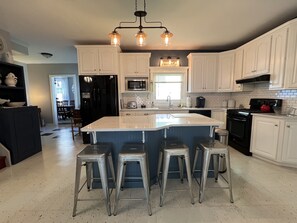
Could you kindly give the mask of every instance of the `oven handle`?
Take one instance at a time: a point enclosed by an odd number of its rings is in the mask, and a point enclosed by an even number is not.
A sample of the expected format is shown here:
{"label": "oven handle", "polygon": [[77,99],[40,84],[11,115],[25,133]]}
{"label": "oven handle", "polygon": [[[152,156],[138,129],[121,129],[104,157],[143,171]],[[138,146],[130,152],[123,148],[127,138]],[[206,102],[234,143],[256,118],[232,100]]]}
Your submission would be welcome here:
{"label": "oven handle", "polygon": [[244,122],[246,121],[246,119],[232,118],[232,120]]}

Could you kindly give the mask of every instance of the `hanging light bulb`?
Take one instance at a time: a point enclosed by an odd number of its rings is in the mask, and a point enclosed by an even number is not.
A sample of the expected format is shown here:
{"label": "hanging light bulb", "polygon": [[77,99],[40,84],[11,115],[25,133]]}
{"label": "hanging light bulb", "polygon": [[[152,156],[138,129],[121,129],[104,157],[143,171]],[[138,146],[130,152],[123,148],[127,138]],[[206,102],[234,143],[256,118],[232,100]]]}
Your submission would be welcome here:
{"label": "hanging light bulb", "polygon": [[169,44],[169,42],[170,38],[174,35],[167,30],[162,34],[161,35],[162,40],[163,39],[165,46],[168,46]]}
{"label": "hanging light bulb", "polygon": [[120,45],[120,40],[121,36],[118,32],[114,31],[113,32],[109,34],[110,39],[111,41],[111,45]]}
{"label": "hanging light bulb", "polygon": [[136,35],[136,44],[139,46],[143,46],[145,45],[145,41],[147,36],[144,32],[140,30]]}

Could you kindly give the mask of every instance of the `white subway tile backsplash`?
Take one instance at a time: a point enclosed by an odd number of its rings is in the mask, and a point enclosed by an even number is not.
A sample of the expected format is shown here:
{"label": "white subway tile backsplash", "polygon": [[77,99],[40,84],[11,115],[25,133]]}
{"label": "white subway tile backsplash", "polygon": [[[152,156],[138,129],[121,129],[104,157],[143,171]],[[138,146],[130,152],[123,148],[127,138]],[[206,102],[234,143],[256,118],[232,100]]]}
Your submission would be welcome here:
{"label": "white subway tile backsplash", "polygon": [[[236,102],[236,107],[239,107],[241,105],[247,108],[249,107],[249,102],[251,98],[274,98],[283,99],[282,112],[286,112],[287,108],[291,106],[297,107],[297,89],[287,90],[269,90],[269,83],[262,83],[260,84],[256,84],[254,90],[251,92],[244,92],[222,93],[192,93],[187,95],[191,97],[193,108],[196,104],[196,97],[201,96],[205,97],[206,101],[205,102],[205,107],[220,107],[223,100],[234,99]],[[151,101],[151,93],[126,93],[121,95],[125,105],[129,101],[136,101],[139,107],[141,104],[145,104],[150,107]]]}

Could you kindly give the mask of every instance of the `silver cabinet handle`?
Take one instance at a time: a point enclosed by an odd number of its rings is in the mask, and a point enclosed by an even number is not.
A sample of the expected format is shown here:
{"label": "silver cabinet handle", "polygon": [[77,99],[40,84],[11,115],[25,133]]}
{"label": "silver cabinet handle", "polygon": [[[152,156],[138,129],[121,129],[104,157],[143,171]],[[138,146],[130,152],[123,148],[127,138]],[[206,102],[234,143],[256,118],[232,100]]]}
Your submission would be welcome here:
{"label": "silver cabinet handle", "polygon": [[275,124],[276,127],[279,125]]}
{"label": "silver cabinet handle", "polygon": [[290,125],[285,126],[288,128],[290,128]]}

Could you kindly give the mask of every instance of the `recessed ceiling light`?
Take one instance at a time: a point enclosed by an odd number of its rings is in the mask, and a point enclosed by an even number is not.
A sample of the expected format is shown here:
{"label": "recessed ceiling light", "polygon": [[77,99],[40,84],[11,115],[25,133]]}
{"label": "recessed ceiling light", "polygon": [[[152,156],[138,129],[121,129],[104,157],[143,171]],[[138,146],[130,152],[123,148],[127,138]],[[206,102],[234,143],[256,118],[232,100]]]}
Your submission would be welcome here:
{"label": "recessed ceiling light", "polygon": [[53,54],[45,52],[42,52],[40,53],[43,57],[47,58],[51,58],[53,55]]}

